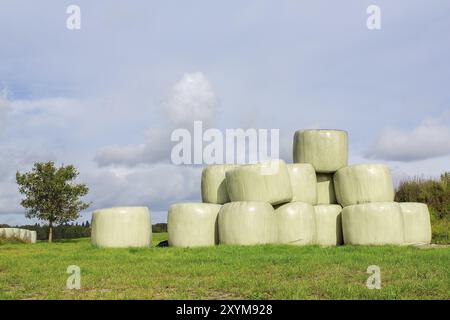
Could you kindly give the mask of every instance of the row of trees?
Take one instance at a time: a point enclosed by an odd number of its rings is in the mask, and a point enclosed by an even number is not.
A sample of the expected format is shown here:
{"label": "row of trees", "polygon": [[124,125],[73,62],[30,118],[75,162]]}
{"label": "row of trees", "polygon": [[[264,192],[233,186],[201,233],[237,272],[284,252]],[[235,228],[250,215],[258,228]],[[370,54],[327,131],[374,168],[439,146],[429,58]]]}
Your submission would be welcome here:
{"label": "row of trees", "polygon": [[[74,239],[87,237],[91,237],[91,227],[88,221],[78,224],[79,223],[71,224],[65,224],[53,226],[53,240],[58,239]],[[14,227],[36,231],[38,240],[44,240],[48,239],[49,231],[49,226],[45,225],[36,224],[32,225],[12,226],[4,224],[0,224],[0,228]],[[154,233],[167,232],[167,223],[159,223],[152,226],[152,230]]]}
{"label": "row of trees", "polygon": [[[91,231],[89,221],[81,224],[65,224],[54,226],[52,231],[53,235],[53,239],[73,239],[77,238],[90,237]],[[44,240],[48,239],[49,233],[49,226],[47,225],[33,224],[35,225],[31,225],[13,226],[15,227],[30,230],[37,231],[37,240]],[[0,227],[13,227],[8,225],[0,225]]]}

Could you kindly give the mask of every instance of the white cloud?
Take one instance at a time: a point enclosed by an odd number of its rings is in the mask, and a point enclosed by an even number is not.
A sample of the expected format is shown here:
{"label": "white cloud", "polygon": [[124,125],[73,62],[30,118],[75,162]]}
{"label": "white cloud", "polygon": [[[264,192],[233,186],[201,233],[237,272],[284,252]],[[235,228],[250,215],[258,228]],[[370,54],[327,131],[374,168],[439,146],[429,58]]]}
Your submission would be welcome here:
{"label": "white cloud", "polygon": [[92,170],[83,174],[79,177],[83,182],[87,183],[90,188],[90,192],[87,199],[94,202],[91,209],[114,206],[129,205],[142,205],[149,206],[151,210],[166,210],[168,205],[180,201],[190,200],[195,201],[200,201],[200,183],[201,169],[197,168],[181,166],[176,166],[168,164],[160,164],[150,167],[138,167],[125,169],[115,168],[105,168]]}
{"label": "white cloud", "polygon": [[118,146],[108,146],[99,150],[95,156],[95,160],[101,168],[112,164],[116,165],[133,166],[145,163],[148,164],[162,162],[169,160],[171,144],[170,137],[170,130],[167,128],[163,129],[159,128],[151,128],[146,130],[144,143],[136,145]]}
{"label": "white cloud", "polygon": [[192,128],[193,122],[199,120],[203,121],[205,127],[211,124],[215,115],[217,104],[217,99],[213,89],[206,76],[200,72],[184,74],[178,82],[173,87],[169,96],[163,104],[167,115],[166,126],[162,128],[150,128],[146,130],[144,143],[135,145],[117,146],[108,146],[103,148],[98,151],[95,157],[95,161],[102,167],[110,165],[135,166],[141,164],[148,164],[169,161],[172,144],[170,136],[174,129],[182,127],[188,129]]}
{"label": "white cloud", "polygon": [[391,128],[387,128],[381,131],[380,135],[370,149],[366,154],[367,158],[408,162],[412,161],[428,159],[442,156],[450,154],[450,127],[443,125],[439,120],[433,119],[427,119],[411,131],[407,131]]}
{"label": "white cloud", "polygon": [[194,120],[200,120],[206,123],[206,124],[212,120],[215,114],[217,102],[217,98],[211,85],[205,75],[199,72],[184,74],[180,80],[175,84],[170,95],[165,104],[166,109],[168,114],[170,123],[174,126],[190,126]]}

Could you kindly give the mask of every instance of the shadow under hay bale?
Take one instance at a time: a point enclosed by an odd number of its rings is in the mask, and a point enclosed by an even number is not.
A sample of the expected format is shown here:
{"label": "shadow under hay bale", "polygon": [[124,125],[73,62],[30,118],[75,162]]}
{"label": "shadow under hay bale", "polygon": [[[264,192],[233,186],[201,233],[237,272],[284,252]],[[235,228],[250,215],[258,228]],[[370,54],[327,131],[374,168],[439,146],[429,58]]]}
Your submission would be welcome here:
{"label": "shadow under hay bale", "polygon": [[166,241],[162,241],[157,244],[156,247],[169,247],[169,243],[168,240],[164,240]]}

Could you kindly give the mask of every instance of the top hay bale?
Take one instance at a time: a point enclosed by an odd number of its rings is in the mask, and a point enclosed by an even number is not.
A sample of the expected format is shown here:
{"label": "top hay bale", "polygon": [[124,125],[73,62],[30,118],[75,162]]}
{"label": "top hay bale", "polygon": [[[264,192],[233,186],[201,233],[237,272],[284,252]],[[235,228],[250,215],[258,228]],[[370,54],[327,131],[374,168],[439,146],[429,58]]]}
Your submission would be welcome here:
{"label": "top hay bale", "polygon": [[201,187],[202,201],[205,203],[224,204],[230,201],[226,185],[225,172],[236,167],[236,165],[228,164],[222,164],[220,165],[211,165],[203,169],[202,174],[201,183]]}
{"label": "top hay bale", "polygon": [[231,201],[235,202],[240,201],[261,201],[268,202],[273,205],[288,202],[292,200],[292,191],[289,173],[286,165],[283,160],[274,160],[255,164],[243,165],[239,166],[234,169],[226,171],[226,183],[229,196]]}
{"label": "top hay bale", "polygon": [[347,166],[348,160],[348,136],[346,131],[338,130],[300,130],[295,132],[294,138],[293,155],[294,163],[311,163],[317,172],[324,173],[329,173],[334,172],[343,167]]}
{"label": "top hay bale", "polygon": [[389,168],[383,164],[358,164],[342,168],[334,174],[334,184],[337,201],[344,207],[351,205],[368,203],[371,202],[390,202],[394,201],[394,188],[392,179]]}

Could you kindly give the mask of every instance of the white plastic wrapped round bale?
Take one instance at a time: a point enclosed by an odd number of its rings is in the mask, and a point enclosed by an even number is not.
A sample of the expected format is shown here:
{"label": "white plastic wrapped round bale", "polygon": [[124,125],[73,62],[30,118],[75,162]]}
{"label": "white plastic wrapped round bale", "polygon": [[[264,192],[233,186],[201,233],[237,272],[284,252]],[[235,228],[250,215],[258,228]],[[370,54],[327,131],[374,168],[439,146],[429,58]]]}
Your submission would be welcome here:
{"label": "white plastic wrapped round bale", "polygon": [[31,239],[32,241],[31,236],[32,238],[31,232],[30,230],[26,230],[25,232],[24,239],[26,242],[31,243]]}
{"label": "white plastic wrapped round bale", "polygon": [[6,232],[7,234],[7,228],[0,228],[0,238],[7,239]]}
{"label": "white plastic wrapped round bale", "polygon": [[202,174],[201,183],[201,187],[202,201],[206,203],[222,204],[226,203],[230,201],[226,185],[225,172],[236,167],[236,165],[228,164],[223,164],[221,165],[211,165],[203,169]]}
{"label": "white plastic wrapped round bale", "polygon": [[314,168],[311,164],[304,163],[294,164],[287,164],[289,174],[292,188],[292,202],[304,202],[309,203],[313,205],[317,203],[317,189],[316,174]]}
{"label": "white plastic wrapped round bale", "polygon": [[112,248],[135,247],[147,247],[151,246],[151,241],[152,235],[150,210],[146,207],[116,207],[112,208],[104,209],[94,211],[92,215],[91,243],[95,246]]}
{"label": "white plastic wrapped round bale", "polygon": [[389,168],[383,164],[358,164],[342,168],[334,174],[334,184],[337,201],[343,207],[356,204],[360,204],[372,202],[390,202],[394,201],[394,188],[392,179]]}
{"label": "white plastic wrapped round bale", "polygon": [[347,166],[348,160],[348,136],[346,131],[338,130],[327,130],[317,129],[315,130],[300,130],[296,131],[294,136],[293,157],[295,163],[311,163],[317,172],[324,173],[332,173],[343,167]]}
{"label": "white plastic wrapped round bale", "polygon": [[169,246],[180,247],[189,247],[212,246],[218,243],[218,236],[217,223],[218,213],[221,207],[219,204],[199,203],[182,203],[173,205],[169,208],[168,217],[168,238]]}
{"label": "white plastic wrapped round bale", "polygon": [[301,202],[293,202],[282,205],[275,210],[275,214],[277,222],[278,234],[277,242],[283,244],[303,245],[312,244],[315,242],[315,228],[316,230],[314,215],[314,210],[312,204]]}
{"label": "white plastic wrapped round bale", "polygon": [[29,235],[28,237],[29,233],[28,230],[24,229],[19,229],[19,239],[20,239],[27,242],[29,241]]}
{"label": "white plastic wrapped round bale", "polygon": [[3,234],[4,238],[9,239],[9,238],[13,238],[14,236],[14,228],[5,228]]}
{"label": "white plastic wrapped round bale", "polygon": [[15,239],[16,238],[20,239],[20,235],[21,231],[20,230],[22,229],[16,228],[12,228],[12,232],[13,230],[12,235]]}
{"label": "white plastic wrapped round bale", "polygon": [[268,202],[274,205],[291,201],[292,199],[292,190],[287,166],[283,160],[273,160],[255,164],[241,165],[233,169],[226,171],[226,183],[229,196],[231,201],[235,202],[240,201],[255,201]]}
{"label": "white plastic wrapped round bale", "polygon": [[374,245],[393,244],[398,245],[404,243],[404,230],[401,209],[399,204],[395,202],[379,202],[372,203],[353,205],[343,208],[342,213],[342,223],[344,243],[355,245]]}
{"label": "white plastic wrapped round bale", "polygon": [[30,237],[29,239],[30,243],[36,243],[37,239],[37,232],[35,231],[31,231],[30,229]]}
{"label": "white plastic wrapped round bale", "polygon": [[342,208],[340,205],[332,204],[330,205],[318,205],[314,206],[315,217],[316,227],[316,243],[320,245],[327,246],[334,246],[343,244],[342,227],[342,221],[341,216]]}
{"label": "white plastic wrapped round bale", "polygon": [[219,230],[219,239],[221,244],[250,245],[275,243],[277,239],[276,219],[273,207],[268,202],[248,201],[226,203],[223,205],[219,212],[218,224]]}
{"label": "white plastic wrapped round bale", "polygon": [[20,230],[22,229],[16,228],[5,228],[3,232],[3,237],[7,239],[11,238],[15,238],[20,239]]}
{"label": "white plastic wrapped round bale", "polygon": [[333,178],[333,174],[319,173],[316,174],[317,178],[317,204],[337,204],[337,202],[335,194]]}
{"label": "white plastic wrapped round bale", "polygon": [[404,237],[405,243],[410,244],[430,244],[432,235],[431,230],[430,216],[428,208],[426,204],[420,203],[406,202],[408,203],[399,203],[401,210],[403,219],[404,227]]}

